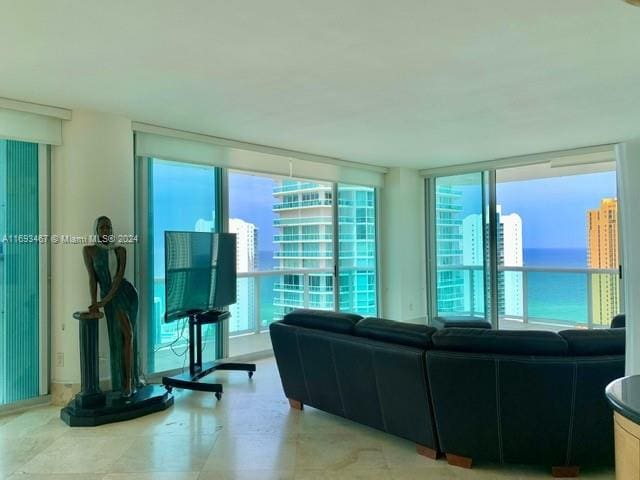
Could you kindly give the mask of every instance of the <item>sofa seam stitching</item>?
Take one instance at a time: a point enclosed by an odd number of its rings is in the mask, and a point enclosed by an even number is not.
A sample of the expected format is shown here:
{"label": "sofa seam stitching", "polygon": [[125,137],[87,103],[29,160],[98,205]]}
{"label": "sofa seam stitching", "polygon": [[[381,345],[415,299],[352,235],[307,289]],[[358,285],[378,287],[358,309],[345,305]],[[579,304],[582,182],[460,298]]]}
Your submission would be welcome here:
{"label": "sofa seam stitching", "polygon": [[[432,382],[428,381],[428,394],[430,395],[431,405],[433,411],[433,415],[434,427],[437,438],[437,444],[440,448],[442,452],[446,454],[446,450],[441,437],[436,406],[435,396],[432,391],[431,387],[431,383]],[[431,378],[431,374],[430,363],[427,359],[426,352],[425,353],[425,358],[426,372],[427,378]]]}
{"label": "sofa seam stitching", "polygon": [[576,400],[577,380],[577,362],[574,362],[573,369],[572,396],[571,407],[571,411],[569,425],[569,430],[567,446],[566,465],[569,465],[571,454],[572,445],[573,431],[575,420],[575,404]]}
{"label": "sofa seam stitching", "polygon": [[435,425],[434,416],[434,412],[432,406],[430,391],[430,386],[427,374],[426,354],[424,352],[418,360],[418,368],[422,375],[422,382],[424,389],[427,403],[429,410],[427,417],[431,423],[431,433],[433,437],[433,441],[436,451],[438,447],[437,433],[437,429]]}
{"label": "sofa seam stitching", "polygon": [[336,366],[334,351],[333,342],[329,342],[332,364],[337,387],[343,416],[348,418],[341,387],[338,372]]}
{"label": "sofa seam stitching", "polygon": [[302,372],[304,384],[308,399],[310,404],[313,403],[312,397],[311,393],[309,389],[307,378],[304,365],[304,362],[300,347],[298,331],[296,331],[296,344],[300,361],[300,364]]}
{"label": "sofa seam stitching", "polygon": [[504,459],[502,439],[501,411],[501,408],[499,392],[499,360],[495,358],[494,363],[495,370],[496,392],[496,407],[498,426],[498,442],[500,463],[504,463]]}
{"label": "sofa seam stitching", "polygon": [[378,370],[376,366],[375,355],[375,349],[370,349],[371,357],[372,364],[374,372],[374,376],[376,385],[376,389],[378,397],[378,402],[382,421],[384,429],[387,433],[389,431],[388,429],[385,412],[384,411],[382,396],[380,391],[380,387],[378,377]]}

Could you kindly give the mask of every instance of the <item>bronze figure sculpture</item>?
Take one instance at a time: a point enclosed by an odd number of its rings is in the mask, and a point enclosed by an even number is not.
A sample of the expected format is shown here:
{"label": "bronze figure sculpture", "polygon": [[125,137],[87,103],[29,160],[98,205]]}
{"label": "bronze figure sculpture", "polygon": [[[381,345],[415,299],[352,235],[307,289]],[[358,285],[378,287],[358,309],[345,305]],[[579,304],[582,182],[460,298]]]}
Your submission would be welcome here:
{"label": "bronze figure sculpture", "polygon": [[[109,340],[112,387],[114,391],[120,391],[123,397],[131,397],[136,391],[138,384],[136,324],[138,311],[138,295],[134,286],[124,278],[126,263],[126,249],[115,242],[111,220],[104,215],[96,219],[94,231],[96,239],[95,245],[88,245],[83,248],[84,263],[88,271],[91,301],[88,312],[97,313],[102,307],[106,316]],[[97,301],[97,291],[100,286],[100,301]]]}

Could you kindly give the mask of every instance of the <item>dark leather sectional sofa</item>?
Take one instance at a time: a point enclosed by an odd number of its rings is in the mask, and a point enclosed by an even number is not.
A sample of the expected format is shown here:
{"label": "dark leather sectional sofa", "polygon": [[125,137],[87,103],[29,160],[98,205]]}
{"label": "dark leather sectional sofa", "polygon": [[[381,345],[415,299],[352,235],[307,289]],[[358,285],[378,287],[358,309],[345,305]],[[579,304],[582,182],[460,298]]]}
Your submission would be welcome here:
{"label": "dark leather sectional sofa", "polygon": [[568,330],[558,333],[539,331],[505,331],[482,328],[435,328],[341,313],[309,310],[296,310],[270,326],[271,339],[285,394],[293,407],[301,409],[305,404],[413,441],[419,453],[435,459],[442,451],[450,463],[469,468],[473,462],[534,464],[551,466],[554,476],[577,476],[579,466],[613,464],[613,439],[612,414],[605,400],[604,389],[609,382],[624,375],[625,328],[596,330]]}

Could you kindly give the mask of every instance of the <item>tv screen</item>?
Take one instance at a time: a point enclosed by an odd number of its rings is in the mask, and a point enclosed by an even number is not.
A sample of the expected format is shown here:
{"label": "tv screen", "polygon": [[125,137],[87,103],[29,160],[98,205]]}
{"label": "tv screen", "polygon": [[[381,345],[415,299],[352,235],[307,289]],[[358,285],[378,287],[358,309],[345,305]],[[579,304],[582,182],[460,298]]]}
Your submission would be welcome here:
{"label": "tv screen", "polygon": [[166,302],[165,323],[196,313],[225,307],[236,302],[236,235],[228,233],[188,232],[165,231],[165,290]]}

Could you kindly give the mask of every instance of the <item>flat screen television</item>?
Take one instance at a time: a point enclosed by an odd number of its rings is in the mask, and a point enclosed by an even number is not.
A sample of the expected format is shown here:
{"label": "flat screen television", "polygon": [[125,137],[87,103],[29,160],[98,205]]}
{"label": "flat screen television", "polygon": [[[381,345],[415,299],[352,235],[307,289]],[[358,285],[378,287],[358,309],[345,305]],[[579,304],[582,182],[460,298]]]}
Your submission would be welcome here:
{"label": "flat screen television", "polygon": [[223,308],[236,302],[236,235],[228,233],[165,231],[165,322],[170,322],[197,313]]}

